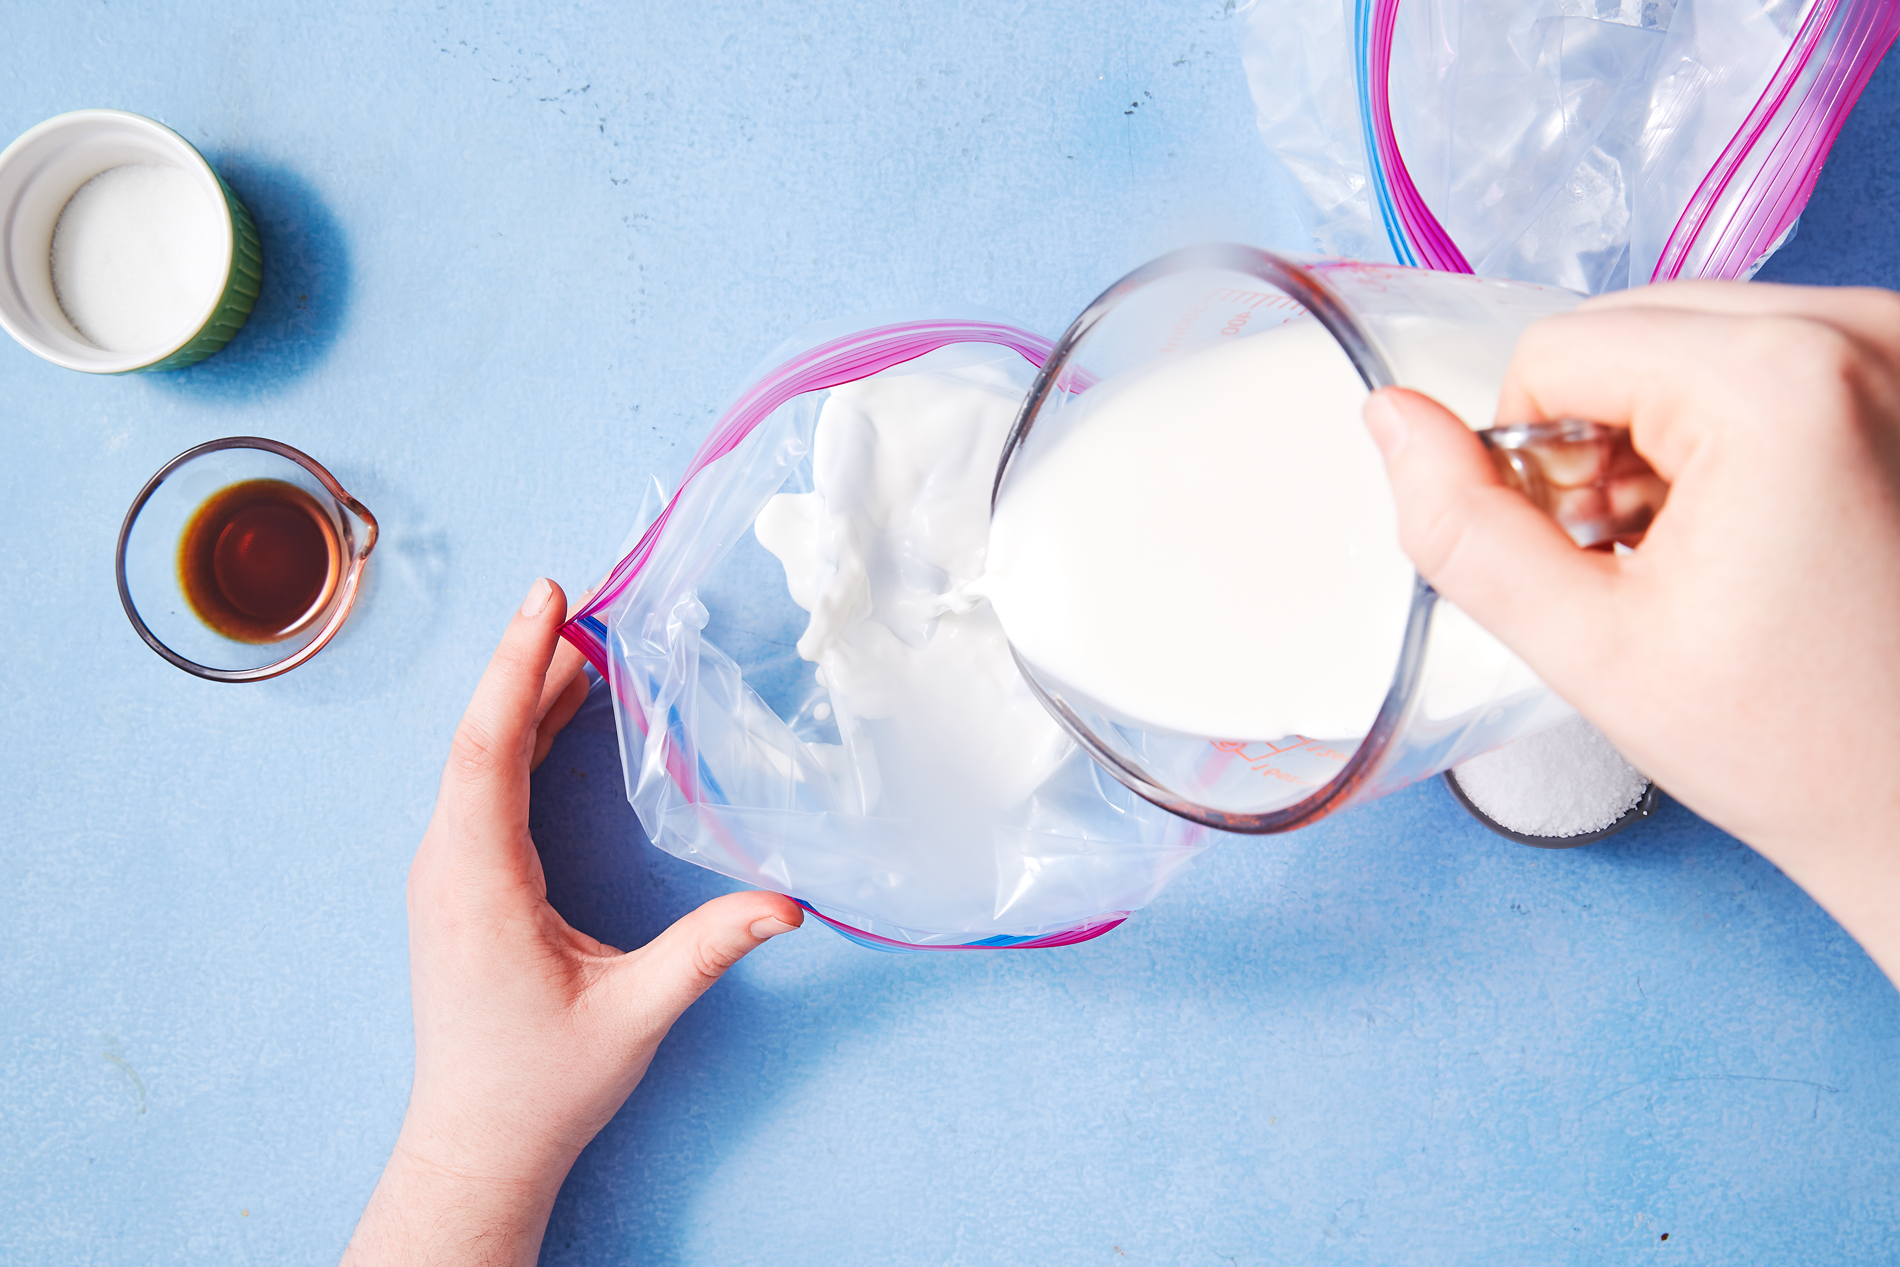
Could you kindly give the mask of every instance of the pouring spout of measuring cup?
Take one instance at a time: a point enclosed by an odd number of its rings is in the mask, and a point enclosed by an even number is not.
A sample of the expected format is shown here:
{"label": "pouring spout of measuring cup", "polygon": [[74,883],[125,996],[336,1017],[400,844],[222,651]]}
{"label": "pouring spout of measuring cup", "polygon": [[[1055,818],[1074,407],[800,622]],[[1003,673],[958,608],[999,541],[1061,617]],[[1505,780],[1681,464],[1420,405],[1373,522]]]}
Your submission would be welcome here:
{"label": "pouring spout of measuring cup", "polygon": [[1669,486],[1634,448],[1628,428],[1582,420],[1565,419],[1547,422],[1504,424],[1477,432],[1504,484],[1520,493],[1559,524],[1578,546],[1589,549],[1637,546],[1666,499]]}

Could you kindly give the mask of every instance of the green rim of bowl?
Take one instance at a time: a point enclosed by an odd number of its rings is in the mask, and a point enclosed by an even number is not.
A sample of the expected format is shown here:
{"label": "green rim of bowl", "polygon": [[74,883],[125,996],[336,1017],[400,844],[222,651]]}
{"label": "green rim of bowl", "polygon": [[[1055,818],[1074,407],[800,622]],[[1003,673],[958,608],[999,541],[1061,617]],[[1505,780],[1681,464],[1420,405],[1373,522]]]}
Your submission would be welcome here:
{"label": "green rim of bowl", "polygon": [[188,367],[209,357],[227,345],[250,317],[262,287],[262,257],[260,241],[252,215],[219,173],[206,162],[218,184],[231,222],[233,247],[230,267],[219,302],[203,326],[184,344],[160,360],[119,373],[163,372]]}

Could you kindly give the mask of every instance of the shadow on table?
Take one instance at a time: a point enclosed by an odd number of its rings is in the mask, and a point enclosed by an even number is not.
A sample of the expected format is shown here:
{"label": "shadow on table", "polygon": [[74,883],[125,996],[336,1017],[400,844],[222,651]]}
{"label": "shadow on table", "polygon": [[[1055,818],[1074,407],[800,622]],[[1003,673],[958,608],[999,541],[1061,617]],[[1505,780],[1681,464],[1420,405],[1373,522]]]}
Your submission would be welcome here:
{"label": "shadow on table", "polygon": [[183,371],[149,376],[160,388],[206,400],[240,400],[278,391],[322,362],[335,341],[350,303],[353,280],[347,236],[317,192],[296,172],[268,160],[245,155],[212,153],[206,156],[248,208],[258,228],[263,258],[263,277],[258,301],[245,326],[224,349],[201,363]]}
{"label": "shadow on table", "polygon": [[1900,118],[1900,55],[1888,55],[1875,70],[1853,112],[1845,122],[1800,221],[1799,233],[1763,267],[1758,280],[1803,284],[1872,285],[1900,289],[1900,226],[1896,225],[1892,209],[1900,198],[1900,155],[1891,141]]}
{"label": "shadow on table", "polygon": [[[696,1003],[673,1029],[629,1103],[582,1155],[557,1201],[544,1245],[542,1262],[678,1262],[679,1222],[723,1165],[826,1050],[881,1021],[874,1009],[815,1008],[804,993],[758,988],[741,966]],[[625,796],[613,717],[600,690],[560,737],[533,780],[531,829],[542,856],[550,902],[574,927],[622,950],[644,944],[694,907],[741,885],[663,853],[649,844]],[[852,995],[857,979],[889,968],[886,957],[867,952],[822,982],[825,996]],[[806,936],[832,936],[811,920]]]}
{"label": "shadow on table", "polygon": [[[1023,1047],[1025,1069],[1066,1067],[1047,1044],[1100,1042],[1110,1081],[1133,1078],[1143,1059],[1166,1056],[1180,1076],[1244,1083],[1216,1031],[1177,1034],[1184,1005],[1215,1031],[1225,1027],[1254,1040],[1376,1062],[1387,1038],[1361,1018],[1394,980],[1408,982],[1417,946],[1461,947],[1483,981],[1525,991],[1545,988],[1530,923],[1506,903],[1532,893],[1562,938],[1586,932],[1574,906],[1598,891],[1630,921],[1673,910],[1719,877],[1727,890],[1766,888],[1746,901],[1770,909],[1805,907],[1805,900],[1753,855],[1667,799],[1653,819],[1599,845],[1567,852],[1530,849],[1496,838],[1459,809],[1443,786],[1431,782],[1291,837],[1229,842],[1116,935],[1069,950],[993,956],[888,956],[816,941],[795,946],[809,971],[795,980],[742,965],[683,1016],[630,1101],[581,1157],[555,1204],[541,1258],[545,1264],[684,1263],[706,1230],[695,1222],[708,1203],[731,1208],[728,1168],[780,1114],[805,1112],[805,1083],[823,1079],[825,1067],[922,1014],[962,1018],[959,1041],[971,1042],[970,1015],[993,1029],[979,1040]],[[648,846],[625,798],[612,716],[597,698],[561,737],[534,780],[532,827],[545,864],[551,902],[576,927],[620,947],[640,946],[681,915],[733,885]],[[995,1001],[1010,995],[1049,1009],[1049,1032],[1033,1037],[999,1028],[1013,1014]],[[1587,997],[1600,962],[1586,957],[1564,977]],[[787,1156],[786,1166],[825,1166],[845,1178],[851,1163]],[[1470,951],[1471,929],[1487,920],[1497,948]],[[772,950],[831,934],[815,927]]]}

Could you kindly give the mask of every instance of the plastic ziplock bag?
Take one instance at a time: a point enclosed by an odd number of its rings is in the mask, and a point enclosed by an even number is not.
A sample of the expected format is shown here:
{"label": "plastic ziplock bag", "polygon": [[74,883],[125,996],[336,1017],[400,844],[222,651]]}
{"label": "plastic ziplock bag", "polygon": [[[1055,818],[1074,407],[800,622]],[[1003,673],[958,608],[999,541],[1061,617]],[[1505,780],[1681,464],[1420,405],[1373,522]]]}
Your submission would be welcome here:
{"label": "plastic ziplock bag", "polygon": [[1794,229],[1834,138],[1900,25],[1896,0],[1257,0],[1244,11],[1243,53],[1263,137],[1291,177],[1302,222],[1325,251],[1346,257],[1559,285],[1590,293],[1676,278],[1749,278]]}
{"label": "plastic ziplock bag", "polygon": [[651,841],[671,854],[753,885],[786,893],[846,936],[880,949],[1032,948],[1073,944],[1107,932],[1152,898],[1209,843],[1209,833],[1139,799],[1073,747],[1029,797],[980,826],[935,818],[878,817],[850,797],[852,749],[842,744],[812,670],[792,649],[808,618],[788,593],[785,573],[753,536],[753,522],[775,493],[812,488],[813,433],[827,389],[875,376],[922,372],[985,377],[1024,394],[1052,344],[1003,322],[961,315],[892,321],[854,332],[834,323],[782,345],[716,422],[670,498],[653,497],[652,512],[596,594],[562,630],[610,684],[629,799]]}

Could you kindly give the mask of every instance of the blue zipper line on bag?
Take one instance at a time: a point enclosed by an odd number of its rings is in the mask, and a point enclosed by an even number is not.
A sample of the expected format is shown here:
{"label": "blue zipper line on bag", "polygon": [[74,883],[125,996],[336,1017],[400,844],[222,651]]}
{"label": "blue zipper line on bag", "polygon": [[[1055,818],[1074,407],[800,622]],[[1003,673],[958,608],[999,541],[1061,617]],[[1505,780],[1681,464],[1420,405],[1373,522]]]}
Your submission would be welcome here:
{"label": "blue zipper line on bag", "polygon": [[1397,262],[1406,266],[1417,266],[1418,261],[1400,222],[1381,163],[1373,127],[1369,82],[1370,27],[1375,0],[1354,0],[1355,77],[1363,144],[1369,180],[1379,213]]}
{"label": "blue zipper line on bag", "polygon": [[1010,949],[1040,940],[1038,936],[998,935],[967,943],[921,944],[910,945],[868,935],[837,920],[823,916],[807,901],[794,897],[793,901],[806,910],[818,916],[824,925],[847,940],[865,948],[883,953],[897,954],[924,953],[935,951],[971,949]]}

